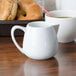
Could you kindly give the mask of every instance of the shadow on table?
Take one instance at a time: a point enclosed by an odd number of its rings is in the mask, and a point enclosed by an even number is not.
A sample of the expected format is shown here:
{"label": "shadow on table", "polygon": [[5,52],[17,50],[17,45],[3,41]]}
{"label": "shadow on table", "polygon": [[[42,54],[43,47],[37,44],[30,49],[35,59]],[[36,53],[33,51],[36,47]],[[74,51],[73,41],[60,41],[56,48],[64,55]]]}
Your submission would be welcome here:
{"label": "shadow on table", "polygon": [[58,76],[58,63],[56,59],[54,58],[50,58],[52,59],[44,60],[36,60],[28,59],[23,66],[24,70],[24,76]]}

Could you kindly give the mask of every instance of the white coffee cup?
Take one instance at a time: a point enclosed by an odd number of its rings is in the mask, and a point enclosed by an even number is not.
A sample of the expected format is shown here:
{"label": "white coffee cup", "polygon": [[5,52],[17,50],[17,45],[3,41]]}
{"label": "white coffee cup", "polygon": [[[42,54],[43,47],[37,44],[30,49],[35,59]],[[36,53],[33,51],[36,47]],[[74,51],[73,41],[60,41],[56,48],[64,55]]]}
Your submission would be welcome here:
{"label": "white coffee cup", "polygon": [[[24,54],[29,57],[33,59],[47,59],[55,55],[57,51],[58,45],[57,37],[54,29],[53,26],[55,27],[56,26],[52,23],[50,23],[42,21],[35,21],[37,22],[32,22],[26,25],[28,26],[24,27],[20,26],[17,25],[12,28],[11,32],[11,36],[14,43],[19,50]],[[22,48],[20,47],[16,41],[15,37],[14,36],[14,32],[16,29],[20,29],[20,30],[24,31],[23,46]]]}
{"label": "white coffee cup", "polygon": [[[55,17],[50,17],[47,15],[45,15],[45,21],[47,22],[54,23],[58,25],[59,24],[60,25],[58,31],[57,38],[58,36],[58,42],[67,43],[75,40],[76,38],[76,11],[70,10],[53,10],[55,11],[50,11],[50,13]],[[59,17],[66,17],[64,18],[57,18]]]}

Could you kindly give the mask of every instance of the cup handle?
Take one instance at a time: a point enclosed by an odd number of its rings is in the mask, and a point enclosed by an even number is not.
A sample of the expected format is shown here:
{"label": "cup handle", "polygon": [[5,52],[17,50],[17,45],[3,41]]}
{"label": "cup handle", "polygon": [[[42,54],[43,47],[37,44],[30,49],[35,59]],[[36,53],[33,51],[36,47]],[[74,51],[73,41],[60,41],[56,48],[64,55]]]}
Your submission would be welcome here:
{"label": "cup handle", "polygon": [[11,32],[11,36],[12,40],[17,48],[23,53],[23,48],[20,47],[15,38],[14,31],[15,33],[15,30],[19,29],[25,32],[26,28],[25,30],[25,27],[16,25],[13,27],[12,26]]}

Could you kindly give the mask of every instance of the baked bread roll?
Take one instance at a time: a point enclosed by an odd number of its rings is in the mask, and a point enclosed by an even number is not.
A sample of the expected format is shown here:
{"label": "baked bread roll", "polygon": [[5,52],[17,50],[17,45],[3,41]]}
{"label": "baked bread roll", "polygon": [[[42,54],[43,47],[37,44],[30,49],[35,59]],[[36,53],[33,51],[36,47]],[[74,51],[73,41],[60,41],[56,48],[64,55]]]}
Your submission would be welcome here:
{"label": "baked bread roll", "polygon": [[40,8],[35,2],[34,0],[19,0],[18,3],[19,7],[18,10],[18,14],[17,18],[18,16],[17,20],[34,20],[42,18],[43,14],[42,16],[42,12]]}
{"label": "baked bread roll", "polygon": [[12,20],[16,17],[17,9],[17,1],[15,0],[0,0],[0,20]]}

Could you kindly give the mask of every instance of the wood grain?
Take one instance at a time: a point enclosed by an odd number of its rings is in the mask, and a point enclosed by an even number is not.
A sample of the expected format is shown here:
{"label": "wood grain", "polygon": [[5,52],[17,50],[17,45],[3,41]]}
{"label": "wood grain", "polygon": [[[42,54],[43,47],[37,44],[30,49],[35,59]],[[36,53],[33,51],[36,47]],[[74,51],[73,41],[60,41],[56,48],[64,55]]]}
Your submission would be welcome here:
{"label": "wood grain", "polygon": [[[65,44],[63,44],[59,43],[58,53],[54,56],[56,57],[53,57],[47,60],[33,60],[27,57],[18,50],[13,43],[10,37],[0,37],[0,76],[76,76],[76,43],[74,42],[69,43]],[[22,37],[18,37],[16,38],[18,42],[20,45],[21,47],[22,45],[22,39],[23,41]]]}

